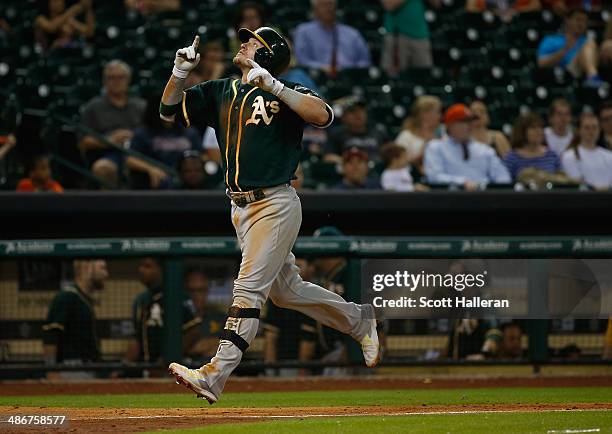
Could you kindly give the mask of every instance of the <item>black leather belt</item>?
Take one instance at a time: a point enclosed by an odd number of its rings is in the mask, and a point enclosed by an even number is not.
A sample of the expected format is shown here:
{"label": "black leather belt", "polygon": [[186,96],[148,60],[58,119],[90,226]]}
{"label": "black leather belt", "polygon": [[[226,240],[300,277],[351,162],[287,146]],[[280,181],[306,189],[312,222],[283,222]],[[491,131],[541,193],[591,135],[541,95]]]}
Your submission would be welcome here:
{"label": "black leather belt", "polygon": [[260,188],[252,190],[243,192],[230,192],[229,195],[233,202],[239,207],[244,208],[248,203],[252,203],[264,199],[265,197],[264,189]]}
{"label": "black leather belt", "polygon": [[233,192],[226,190],[227,194],[237,207],[244,208],[247,204],[251,203],[256,202],[265,198],[267,193],[268,195],[272,193],[278,189],[291,184],[288,183],[281,184],[269,187],[257,188],[247,191]]}

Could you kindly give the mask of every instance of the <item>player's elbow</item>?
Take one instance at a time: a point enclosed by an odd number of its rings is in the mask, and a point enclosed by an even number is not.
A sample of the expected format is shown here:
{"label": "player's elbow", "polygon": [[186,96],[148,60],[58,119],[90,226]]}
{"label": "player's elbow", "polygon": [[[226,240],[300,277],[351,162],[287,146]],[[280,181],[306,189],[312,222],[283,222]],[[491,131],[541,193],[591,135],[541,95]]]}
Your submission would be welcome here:
{"label": "player's elbow", "polygon": [[307,119],[308,123],[320,127],[325,127],[329,125],[333,120],[333,112],[331,108],[324,101],[320,101],[315,110],[312,110],[310,114],[310,119]]}
{"label": "player's elbow", "polygon": [[310,119],[310,123],[317,125],[325,125],[328,123],[330,114],[324,109],[321,109],[314,113],[311,120]]}

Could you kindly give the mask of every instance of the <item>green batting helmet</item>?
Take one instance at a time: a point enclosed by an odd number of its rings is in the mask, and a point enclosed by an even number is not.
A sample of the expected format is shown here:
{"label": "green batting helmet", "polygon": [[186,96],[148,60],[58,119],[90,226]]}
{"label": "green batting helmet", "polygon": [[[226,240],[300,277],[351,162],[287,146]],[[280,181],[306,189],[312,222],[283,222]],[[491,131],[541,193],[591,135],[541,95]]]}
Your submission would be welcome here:
{"label": "green batting helmet", "polygon": [[287,42],[282,35],[275,30],[269,27],[261,27],[254,31],[244,28],[239,29],[238,36],[241,42],[248,42],[249,38],[254,38],[261,42],[264,46],[256,51],[254,58],[255,62],[275,75],[281,73],[286,69],[290,61],[290,50]]}

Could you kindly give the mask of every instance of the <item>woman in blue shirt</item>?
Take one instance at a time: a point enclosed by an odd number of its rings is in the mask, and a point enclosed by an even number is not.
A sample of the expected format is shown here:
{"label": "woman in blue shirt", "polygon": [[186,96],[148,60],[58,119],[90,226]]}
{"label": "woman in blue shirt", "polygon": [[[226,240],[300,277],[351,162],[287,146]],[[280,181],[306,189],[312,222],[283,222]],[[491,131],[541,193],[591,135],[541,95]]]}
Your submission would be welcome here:
{"label": "woman in blue shirt", "polygon": [[520,116],[515,122],[513,129],[511,144],[513,148],[505,157],[503,161],[511,175],[515,182],[523,169],[530,168],[534,168],[552,174],[560,171],[560,161],[557,155],[544,144],[544,123],[541,117],[536,113],[528,113],[530,114]]}

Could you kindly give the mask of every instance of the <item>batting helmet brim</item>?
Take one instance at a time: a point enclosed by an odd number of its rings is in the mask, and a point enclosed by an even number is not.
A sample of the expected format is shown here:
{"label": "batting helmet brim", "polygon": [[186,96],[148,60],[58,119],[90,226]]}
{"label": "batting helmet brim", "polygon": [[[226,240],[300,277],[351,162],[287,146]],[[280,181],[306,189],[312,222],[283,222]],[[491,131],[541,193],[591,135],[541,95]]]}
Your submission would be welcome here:
{"label": "batting helmet brim", "polygon": [[250,38],[254,38],[256,39],[264,45],[264,47],[270,51],[272,51],[271,47],[270,46],[261,36],[254,32],[246,28],[241,28],[238,32],[238,36],[241,42],[248,42]]}

